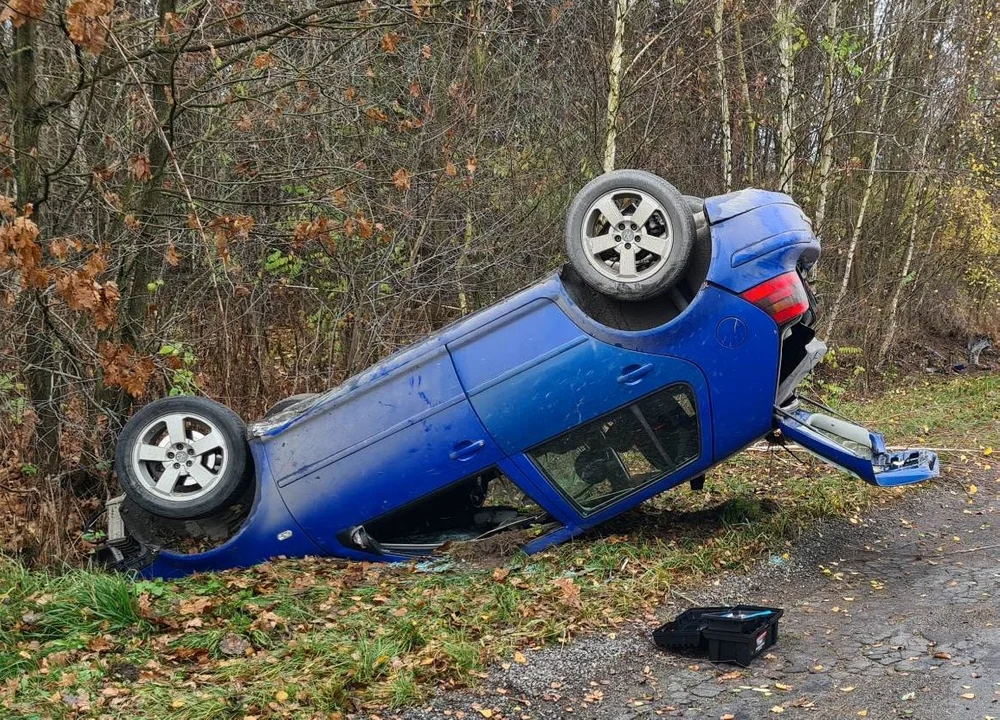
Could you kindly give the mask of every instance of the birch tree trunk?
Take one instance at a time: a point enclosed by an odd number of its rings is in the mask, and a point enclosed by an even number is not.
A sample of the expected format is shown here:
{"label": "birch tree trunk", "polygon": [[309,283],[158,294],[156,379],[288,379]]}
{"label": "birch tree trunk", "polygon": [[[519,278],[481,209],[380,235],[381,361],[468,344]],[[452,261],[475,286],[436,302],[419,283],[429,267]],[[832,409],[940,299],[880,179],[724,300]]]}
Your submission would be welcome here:
{"label": "birch tree trunk", "polygon": [[624,40],[626,16],[628,12],[628,0],[615,0],[614,35],[610,57],[609,74],[609,88],[607,104],[606,129],[604,146],[603,169],[605,173],[614,169],[615,163],[617,136],[617,122],[621,98],[621,85],[623,73],[622,62],[624,50]]}
{"label": "birch tree trunk", "polygon": [[746,127],[746,161],[746,181],[748,185],[753,185],[755,172],[757,123],[753,113],[749,89],[749,84],[743,47],[742,28],[742,18],[737,18],[734,28],[735,38],[735,49],[737,60],[741,95],[744,108]]}
{"label": "birch tree trunk", "polygon": [[904,288],[908,283],[907,279],[910,271],[914,253],[917,234],[919,212],[918,212],[926,187],[925,163],[931,130],[928,129],[923,140],[918,172],[917,188],[914,194],[912,206],[912,214],[907,249],[903,265],[889,305],[885,335],[878,353],[878,358],[880,363],[884,361],[892,344],[897,328],[897,316],[899,304]]}
{"label": "birch tree trunk", "polygon": [[775,14],[778,31],[779,94],[780,98],[778,149],[779,190],[790,194],[793,190],[793,179],[795,167],[793,138],[792,137],[794,106],[793,94],[794,74],[794,61],[792,45],[792,35],[795,25],[795,0],[776,0]]}
{"label": "birch tree trunk", "polygon": [[724,187],[726,193],[732,191],[733,158],[732,135],[728,90],[726,78],[722,31],[725,0],[717,0],[715,10],[713,26],[716,56],[717,80],[719,86],[721,102],[721,120]]}
{"label": "birch tree trunk", "polygon": [[827,65],[823,83],[823,97],[824,111],[820,132],[820,163],[819,167],[820,177],[816,207],[813,220],[815,233],[819,236],[824,227],[833,155],[833,94],[836,66],[836,55],[834,43],[836,42],[839,0],[830,0],[828,8],[827,29],[830,46],[828,50]]}
{"label": "birch tree trunk", "polygon": [[894,74],[895,56],[894,52],[889,61],[886,75],[883,81],[883,88],[875,121],[874,138],[869,158],[868,169],[860,205],[848,249],[845,267],[837,296],[831,310],[823,336],[831,338],[847,290],[862,229],[873,186],[886,108]]}

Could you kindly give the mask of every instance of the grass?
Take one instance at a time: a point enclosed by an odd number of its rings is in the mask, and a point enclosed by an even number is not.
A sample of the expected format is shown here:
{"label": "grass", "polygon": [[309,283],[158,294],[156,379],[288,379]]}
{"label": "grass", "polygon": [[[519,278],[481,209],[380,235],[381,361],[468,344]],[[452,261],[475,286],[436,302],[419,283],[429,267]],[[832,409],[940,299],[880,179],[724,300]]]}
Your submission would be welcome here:
{"label": "grass", "polygon": [[[516,650],[566,641],[580,633],[608,631],[654,610],[674,590],[703,580],[722,570],[741,568],[769,552],[781,552],[794,537],[818,518],[851,516],[908,491],[873,488],[812,463],[800,464],[784,453],[744,453],[713,471],[702,494],[680,489],[657,498],[591,536],[531,557],[518,555],[499,568],[483,569],[461,563],[399,566],[312,559],[276,562],[246,571],[197,576],[177,582],[132,582],[123,577],[83,571],[43,572],[0,559],[0,716],[30,719],[84,717],[187,720],[254,717],[328,718],[360,711],[389,711],[419,702],[434,690],[477,682],[490,662],[512,662]],[[884,429],[891,441],[963,449],[944,454],[948,476],[989,464],[983,450],[1000,440],[1000,378],[981,376],[944,382],[918,381],[869,400],[840,404],[846,413]]]}

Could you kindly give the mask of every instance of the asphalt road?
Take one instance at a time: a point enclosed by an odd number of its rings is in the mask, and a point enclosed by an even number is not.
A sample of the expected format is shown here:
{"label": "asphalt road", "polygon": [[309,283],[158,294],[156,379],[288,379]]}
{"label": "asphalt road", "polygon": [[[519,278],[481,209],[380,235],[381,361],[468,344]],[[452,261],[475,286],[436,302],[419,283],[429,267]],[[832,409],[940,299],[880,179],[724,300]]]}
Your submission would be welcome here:
{"label": "asphalt road", "polygon": [[[619,633],[584,638],[566,646],[525,653],[527,663],[494,668],[479,690],[439,694],[424,708],[406,711],[404,718],[605,718],[622,719],[664,717],[707,718],[910,718],[932,720],[1000,717],[1000,514],[1000,478],[995,470],[966,481],[978,487],[971,496],[957,480],[942,482],[901,502],[881,507],[855,524],[844,521],[822,523],[790,550],[788,560],[771,558],[748,575],[729,574],[661,609],[659,617]],[[650,641],[651,629],[692,604],[715,605],[738,603],[784,607],[778,643],[745,670],[660,651]]]}

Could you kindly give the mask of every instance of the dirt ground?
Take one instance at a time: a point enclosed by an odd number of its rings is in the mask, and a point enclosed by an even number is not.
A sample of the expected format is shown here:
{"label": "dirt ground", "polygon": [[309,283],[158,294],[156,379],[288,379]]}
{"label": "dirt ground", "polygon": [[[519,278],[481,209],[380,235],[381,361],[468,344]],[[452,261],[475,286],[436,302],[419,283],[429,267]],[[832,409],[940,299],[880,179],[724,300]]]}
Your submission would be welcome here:
{"label": "dirt ground", "polygon": [[[524,653],[524,662],[510,662],[494,668],[478,690],[440,694],[425,707],[404,712],[406,720],[429,718],[611,718],[617,720],[652,717],[719,718],[910,718],[931,720],[1000,717],[1000,539],[997,532],[1000,480],[995,469],[965,482],[944,481],[852,524],[846,520],[819,524],[783,557],[770,557],[749,575],[730,574],[661,608],[658,616],[622,632],[580,639],[565,646]],[[652,628],[690,606],[740,603],[784,607],[778,643],[745,670],[661,651],[650,642]]]}

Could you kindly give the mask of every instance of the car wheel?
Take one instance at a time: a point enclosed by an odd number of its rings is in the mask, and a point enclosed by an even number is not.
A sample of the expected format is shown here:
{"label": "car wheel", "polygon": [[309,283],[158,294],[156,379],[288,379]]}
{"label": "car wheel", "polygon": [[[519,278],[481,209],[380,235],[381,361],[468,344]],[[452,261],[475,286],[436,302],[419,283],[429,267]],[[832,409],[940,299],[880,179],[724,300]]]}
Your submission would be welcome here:
{"label": "car wheel", "polygon": [[265,414],[263,419],[268,419],[297,404],[302,401],[312,399],[318,396],[316,393],[303,393],[290,396],[279,401],[269,408]]}
{"label": "car wheel", "polygon": [[116,448],[115,469],[124,491],[137,505],[158,516],[177,519],[197,519],[220,512],[237,500],[253,481],[253,465],[246,439],[246,426],[238,416],[223,405],[202,397],[175,397],[158,400],[141,409],[126,425],[121,434]]}
{"label": "car wheel", "polygon": [[567,213],[565,236],[568,255],[575,269],[588,284],[599,292],[620,300],[640,301],[660,295],[672,287],[686,270],[695,236],[694,218],[687,201],[671,184],[655,175],[644,171],[627,169],[608,172],[589,182],[575,197]]}

